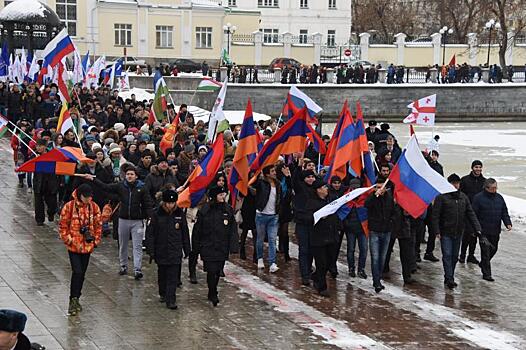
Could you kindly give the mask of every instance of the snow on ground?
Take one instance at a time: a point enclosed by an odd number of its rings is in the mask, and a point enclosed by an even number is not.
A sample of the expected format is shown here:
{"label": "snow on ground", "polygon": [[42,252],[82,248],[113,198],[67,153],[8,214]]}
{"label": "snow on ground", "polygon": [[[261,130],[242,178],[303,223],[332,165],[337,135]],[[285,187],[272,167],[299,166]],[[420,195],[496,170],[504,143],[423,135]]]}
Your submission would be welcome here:
{"label": "snow on ground", "polygon": [[508,207],[509,213],[512,218],[514,222],[518,222],[526,224],[526,200],[519,198],[503,194],[505,200]]}
{"label": "snow on ground", "polygon": [[127,99],[131,98],[131,94],[135,94],[136,98],[136,100],[140,101],[153,99],[154,98],[154,94],[147,91],[147,90],[139,88],[133,88],[127,91],[123,91],[119,92],[119,96],[123,98],[123,99]]}

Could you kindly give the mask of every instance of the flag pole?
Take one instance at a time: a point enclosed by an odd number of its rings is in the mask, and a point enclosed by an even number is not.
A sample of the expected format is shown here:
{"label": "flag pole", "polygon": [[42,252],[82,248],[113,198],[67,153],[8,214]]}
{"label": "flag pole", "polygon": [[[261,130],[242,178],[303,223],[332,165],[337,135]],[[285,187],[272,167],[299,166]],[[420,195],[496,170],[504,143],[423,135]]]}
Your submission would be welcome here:
{"label": "flag pole", "polygon": [[36,156],[38,156],[38,155],[27,143],[23,141],[21,137],[16,134],[15,132],[10,129],[8,129],[12,134],[13,135],[23,144]]}
{"label": "flag pole", "polygon": [[[75,135],[78,141],[79,147],[80,148],[82,156],[83,155],[85,155],[83,150],[81,142],[81,141],[77,130],[74,125],[73,128],[72,128]],[[80,120],[78,119],[77,118],[78,122],[78,123],[80,127]]]}
{"label": "flag pole", "polygon": [[16,129],[18,130],[26,136],[31,139],[32,139],[32,136],[31,136],[18,127],[18,126],[9,120],[6,119],[8,122],[10,124]]}

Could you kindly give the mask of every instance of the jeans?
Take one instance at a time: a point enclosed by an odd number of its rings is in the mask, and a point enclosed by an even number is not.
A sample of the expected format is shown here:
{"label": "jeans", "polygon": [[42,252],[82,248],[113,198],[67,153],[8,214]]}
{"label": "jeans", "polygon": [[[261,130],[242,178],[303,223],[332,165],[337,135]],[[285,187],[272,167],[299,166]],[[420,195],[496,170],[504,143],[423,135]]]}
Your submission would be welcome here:
{"label": "jeans", "polygon": [[373,286],[377,287],[381,285],[381,277],[389,245],[391,233],[389,232],[380,232],[370,231],[369,240],[370,251],[371,257],[371,267],[373,279]]}
{"label": "jeans", "polygon": [[119,261],[121,267],[127,267],[128,261],[128,245],[130,234],[132,238],[132,246],[134,266],[134,271],[141,271],[142,263],[142,257],[143,253],[142,248],[142,244],[144,233],[142,220],[130,220],[119,218],[119,225],[118,229],[119,233]]}
{"label": "jeans", "polygon": [[440,239],[441,243],[442,257],[443,266],[444,270],[444,277],[446,282],[454,282],[454,274],[456,265],[458,260],[460,247],[462,240],[462,236],[453,236],[443,235]]}
{"label": "jeans", "polygon": [[361,271],[365,269],[366,260],[367,256],[367,246],[368,240],[363,232],[358,233],[350,232],[345,232],[347,241],[347,257],[348,267],[350,271],[355,269],[355,261],[354,252],[355,254],[356,241],[358,241],[359,254],[358,263],[358,271]]}
{"label": "jeans", "polygon": [[257,231],[258,232],[257,239],[256,249],[257,253],[257,259],[263,258],[263,246],[265,235],[265,233],[268,237],[268,261],[270,265],[276,262],[276,244],[278,228],[278,215],[268,215],[256,213],[256,219],[255,219]]}
{"label": "jeans", "polygon": [[76,253],[68,251],[72,273],[70,287],[70,298],[78,298],[81,296],[81,292],[89,262],[90,254],[84,254]]}
{"label": "jeans", "polygon": [[306,279],[309,280],[311,276],[312,268],[313,257],[309,247],[309,238],[310,226],[301,224],[296,224],[296,232],[298,241],[299,251],[298,256],[299,262],[299,266],[302,279]]}

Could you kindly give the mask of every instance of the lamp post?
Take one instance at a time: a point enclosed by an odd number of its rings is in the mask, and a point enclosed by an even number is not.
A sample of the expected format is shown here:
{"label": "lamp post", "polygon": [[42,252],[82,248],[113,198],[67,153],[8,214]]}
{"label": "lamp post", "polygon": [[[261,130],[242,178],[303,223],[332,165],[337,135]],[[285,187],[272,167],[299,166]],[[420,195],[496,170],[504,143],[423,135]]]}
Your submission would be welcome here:
{"label": "lamp post", "polygon": [[495,30],[500,30],[501,26],[501,24],[493,19],[492,19],[487,22],[486,21],[485,27],[489,32],[488,44],[488,48],[487,63],[486,62],[487,67],[489,67],[490,61],[490,55],[492,39],[492,32],[495,28]]}
{"label": "lamp post", "polygon": [[447,36],[452,34],[453,33],[453,29],[446,26],[445,26],[439,30],[440,35],[441,34],[443,46],[443,61],[442,66],[446,65],[445,64],[445,53],[447,40]]}
{"label": "lamp post", "polygon": [[224,29],[224,33],[227,34],[227,52],[229,56],[230,54],[230,47],[231,35],[233,35],[237,29],[237,27],[236,26],[231,24],[232,23],[228,23],[222,28]]}

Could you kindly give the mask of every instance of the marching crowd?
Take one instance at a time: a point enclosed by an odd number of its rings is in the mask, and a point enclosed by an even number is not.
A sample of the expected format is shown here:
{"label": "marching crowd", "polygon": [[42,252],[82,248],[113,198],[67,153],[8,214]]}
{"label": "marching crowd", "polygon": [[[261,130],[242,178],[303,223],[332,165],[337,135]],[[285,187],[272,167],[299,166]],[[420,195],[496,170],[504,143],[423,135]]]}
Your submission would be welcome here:
{"label": "marching crowd", "polygon": [[[447,179],[458,191],[438,196],[422,217],[413,218],[394,201],[394,185],[388,179],[402,152],[388,125],[370,121],[366,131],[370,149],[374,155],[378,177],[376,188],[361,201],[356,200],[344,221],[333,214],[314,224],[313,213],[347,192],[363,186],[361,177],[331,177],[327,184],[323,179],[327,170],[318,164],[319,157],[311,143],[303,153],[282,156],[276,164],[263,168],[260,176],[249,188],[248,195],[236,202],[234,209],[229,203],[227,183],[241,130],[240,124],[224,131],[224,163],[195,209],[177,207],[178,197],[187,184],[189,176],[209,150],[206,124],[196,120],[183,103],[177,115],[172,105],[168,107],[166,120],[147,124],[151,102],[120,98],[119,92],[103,87],[95,88],[75,87],[72,94],[73,102],[69,110],[76,132],[71,129],[63,135],[57,133],[57,119],[60,109],[56,85],[40,87],[35,84],[9,87],[0,83],[0,106],[11,123],[9,127],[19,136],[11,139],[16,165],[60,147],[79,147],[90,161],[78,165],[75,177],[43,173],[18,173],[19,186],[33,193],[36,225],[44,225],[46,219],[52,223],[59,213],[59,235],[67,248],[72,269],[69,314],[74,315],[83,310],[79,301],[90,256],[107,236],[119,241],[119,257],[116,270],[121,277],[131,273],[137,281],[141,280],[144,249],[158,267],[159,298],[169,309],[177,309],[176,290],[182,283],[182,261],[187,257],[190,283],[198,283],[196,272],[199,258],[203,261],[209,293],[208,298],[215,307],[219,303],[218,288],[225,262],[231,254],[238,253],[241,259],[247,259],[247,237],[252,236],[254,268],[276,273],[280,264],[290,264],[289,245],[292,232],[296,237],[299,248],[298,264],[303,286],[312,285],[321,296],[329,296],[326,277],[335,278],[340,272],[337,263],[344,236],[346,240],[346,258],[349,277],[367,279],[366,262],[370,254],[373,287],[378,294],[383,288],[382,275],[389,272],[393,247],[398,240],[403,279],[406,284],[414,283],[421,259],[437,263],[435,241],[440,239],[446,288],[454,289],[457,285],[454,274],[457,262],[479,264],[484,280],[492,282],[491,260],[497,251],[502,222],[509,231],[512,225],[503,197],[498,193],[495,179],[484,178],[482,161],[472,161],[470,173],[462,178],[455,174],[447,174]],[[179,128],[172,147],[163,152],[158,148],[168,119],[179,118]],[[443,169],[439,161],[439,137],[435,136],[424,155],[431,167],[444,177]],[[280,128],[275,119],[255,125],[264,142]],[[128,247],[131,238],[133,271],[128,271]],[[480,262],[475,256],[477,241],[480,245]],[[420,247],[424,242],[427,247],[422,257]],[[330,141],[330,136],[323,136],[324,143]],[[269,245],[265,257],[265,241]]]}

